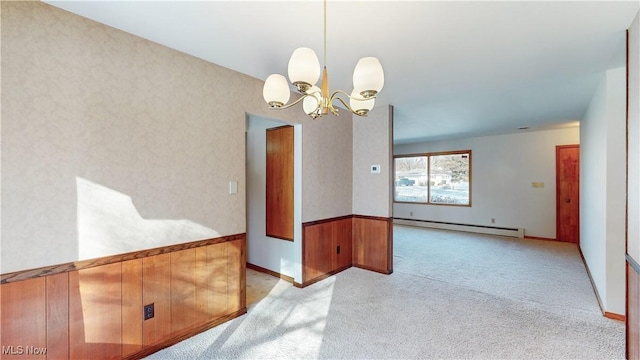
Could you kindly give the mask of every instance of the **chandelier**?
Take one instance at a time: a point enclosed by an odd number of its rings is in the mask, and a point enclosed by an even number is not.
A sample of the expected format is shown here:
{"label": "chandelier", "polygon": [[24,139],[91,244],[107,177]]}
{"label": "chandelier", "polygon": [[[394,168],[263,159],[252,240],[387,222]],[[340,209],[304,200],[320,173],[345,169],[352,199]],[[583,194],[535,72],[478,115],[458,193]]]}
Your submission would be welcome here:
{"label": "chandelier", "polygon": [[[380,92],[384,84],[384,75],[382,66],[376,57],[364,57],[359,60],[354,70],[353,77],[353,90],[350,94],[338,89],[329,95],[328,77],[326,65],[326,0],[324,0],[324,33],[323,64],[321,88],[315,85],[320,77],[320,64],[318,58],[313,50],[305,47],[296,49],[293,53],[288,64],[288,73],[290,81],[303,96],[287,106],[290,96],[289,84],[284,76],[279,74],[272,74],[267,77],[263,89],[263,97],[271,109],[286,109],[302,102],[304,112],[313,119],[329,114],[338,115],[338,111],[333,104],[336,100],[353,113],[359,116],[366,116],[374,106],[376,94]],[[348,98],[348,103],[341,96]]]}

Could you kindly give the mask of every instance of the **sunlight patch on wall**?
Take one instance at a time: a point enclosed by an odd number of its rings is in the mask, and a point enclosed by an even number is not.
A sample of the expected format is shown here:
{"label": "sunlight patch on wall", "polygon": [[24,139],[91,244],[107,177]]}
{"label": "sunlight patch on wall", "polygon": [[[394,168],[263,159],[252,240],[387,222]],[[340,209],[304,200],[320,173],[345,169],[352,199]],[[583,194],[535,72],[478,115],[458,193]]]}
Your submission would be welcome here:
{"label": "sunlight patch on wall", "polygon": [[93,258],[125,253],[185,242],[220,237],[219,232],[186,219],[177,220],[147,219],[142,218],[134,205],[130,196],[82,178],[76,176],[78,204],[77,202],[79,261]]}

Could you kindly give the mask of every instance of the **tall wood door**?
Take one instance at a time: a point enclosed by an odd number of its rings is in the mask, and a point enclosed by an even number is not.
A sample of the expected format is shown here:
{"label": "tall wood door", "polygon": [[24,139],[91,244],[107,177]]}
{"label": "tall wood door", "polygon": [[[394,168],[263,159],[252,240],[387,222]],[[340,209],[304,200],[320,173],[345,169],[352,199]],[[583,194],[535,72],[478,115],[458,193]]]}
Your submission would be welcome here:
{"label": "tall wood door", "polygon": [[556,176],[557,228],[556,239],[560,241],[579,243],[580,236],[579,231],[579,162],[580,152],[579,145],[556,146]]}

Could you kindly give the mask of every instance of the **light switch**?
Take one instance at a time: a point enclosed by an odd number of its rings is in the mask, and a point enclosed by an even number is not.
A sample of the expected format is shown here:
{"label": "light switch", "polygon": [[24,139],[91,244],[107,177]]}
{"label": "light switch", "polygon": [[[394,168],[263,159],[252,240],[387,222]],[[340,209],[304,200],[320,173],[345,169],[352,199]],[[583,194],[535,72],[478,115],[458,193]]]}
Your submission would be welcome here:
{"label": "light switch", "polygon": [[238,190],[238,182],[236,181],[230,181],[229,184],[229,194],[237,194]]}
{"label": "light switch", "polygon": [[371,165],[371,173],[379,173],[381,172],[380,167],[380,165]]}

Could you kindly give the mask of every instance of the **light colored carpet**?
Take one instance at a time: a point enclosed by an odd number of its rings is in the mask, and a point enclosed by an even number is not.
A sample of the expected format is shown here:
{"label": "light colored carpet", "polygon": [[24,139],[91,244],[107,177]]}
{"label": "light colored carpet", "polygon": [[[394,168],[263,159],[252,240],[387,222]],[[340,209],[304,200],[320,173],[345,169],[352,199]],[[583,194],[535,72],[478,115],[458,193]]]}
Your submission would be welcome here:
{"label": "light colored carpet", "polygon": [[247,314],[152,355],[148,359],[396,359],[462,358],[507,359],[601,359],[624,358],[624,324],[602,316],[576,246],[557,242],[519,239],[400,226],[394,226],[394,274],[386,276],[355,267],[301,290],[282,280],[277,281],[267,296],[250,306]]}

